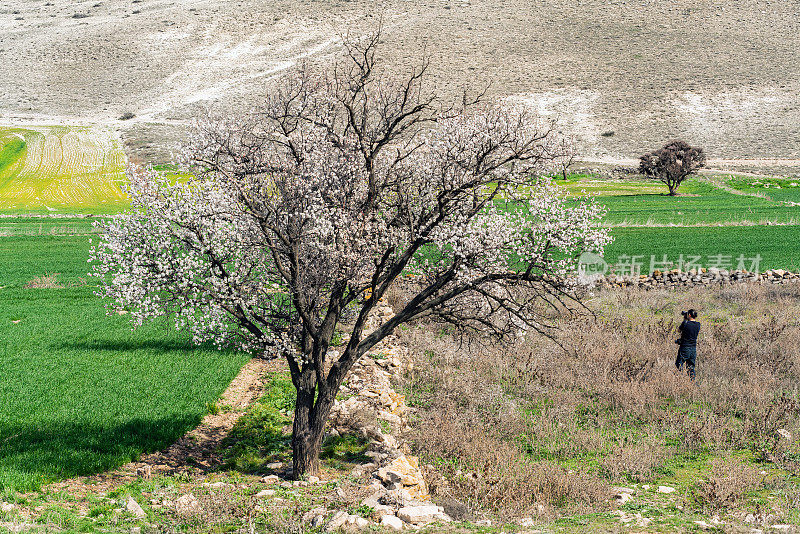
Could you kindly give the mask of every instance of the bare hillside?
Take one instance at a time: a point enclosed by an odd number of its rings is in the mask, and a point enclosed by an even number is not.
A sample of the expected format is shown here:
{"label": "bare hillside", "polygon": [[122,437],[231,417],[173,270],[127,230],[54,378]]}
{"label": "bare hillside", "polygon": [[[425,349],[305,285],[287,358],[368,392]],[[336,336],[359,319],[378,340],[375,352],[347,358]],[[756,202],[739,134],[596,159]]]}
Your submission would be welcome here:
{"label": "bare hillside", "polygon": [[[435,79],[442,91],[449,94],[468,84],[476,86],[491,82],[491,94],[524,101],[547,116],[560,117],[563,127],[579,136],[586,154],[607,159],[631,157],[677,135],[705,147],[711,157],[751,161],[747,167],[765,165],[764,158],[778,159],[768,165],[800,168],[800,129],[800,1],[702,0],[665,2],[609,0],[449,0],[368,2],[323,0],[281,1],[142,0],[70,2],[63,0],[0,0],[0,123],[103,123],[118,129],[131,150],[145,159],[161,159],[198,106],[213,105],[232,110],[246,108],[258,98],[268,80],[305,58],[322,58],[337,51],[341,32],[368,30],[382,14],[386,28],[384,51],[398,68],[426,52],[433,58]],[[118,120],[127,112],[135,115],[131,120]]]}

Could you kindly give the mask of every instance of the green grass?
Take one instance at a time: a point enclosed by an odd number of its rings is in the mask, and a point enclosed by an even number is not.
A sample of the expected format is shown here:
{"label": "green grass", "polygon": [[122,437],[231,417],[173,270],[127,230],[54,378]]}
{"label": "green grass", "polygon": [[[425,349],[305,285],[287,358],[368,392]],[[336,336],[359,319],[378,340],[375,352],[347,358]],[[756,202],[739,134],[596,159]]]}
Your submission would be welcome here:
{"label": "green grass", "polygon": [[[680,226],[762,224],[769,222],[775,224],[800,224],[800,207],[787,205],[780,199],[772,197],[773,188],[766,191],[772,198],[763,198],[734,193],[723,189],[704,179],[689,179],[680,186],[680,196],[672,197],[665,194],[666,188],[651,181],[640,180],[616,181],[581,178],[565,181],[559,179],[558,184],[572,195],[583,196],[583,192],[598,199],[609,210],[603,222],[609,225],[619,226],[676,225]],[[791,187],[787,192],[800,196],[800,192]]]}
{"label": "green grass", "polygon": [[[658,263],[664,258],[678,266],[682,254],[685,261],[696,261],[703,267],[718,266],[736,269],[742,257],[744,268],[750,270],[754,267],[753,258],[761,256],[756,268],[762,271],[769,268],[800,269],[800,249],[796,245],[800,236],[800,207],[787,204],[787,200],[800,199],[800,186],[791,186],[793,179],[762,179],[760,183],[773,185],[765,189],[750,185],[756,179],[737,177],[698,178],[689,180],[680,187],[681,196],[670,197],[665,194],[666,187],[650,180],[607,180],[587,175],[573,175],[567,181],[557,180],[558,184],[575,197],[592,196],[608,210],[603,223],[609,226],[614,242],[606,248],[604,258],[610,264],[629,263],[631,256],[636,256],[636,262],[641,263],[641,272],[650,272],[652,259],[654,268],[664,269]],[[768,194],[770,198],[751,196],[757,193]],[[744,193],[738,195],[725,187]],[[518,209],[509,203],[507,209]]]}
{"label": "green grass", "polygon": [[285,431],[291,424],[291,420],[287,413],[294,409],[294,388],[287,373],[275,373],[271,377],[262,396],[236,423],[222,443],[223,455],[226,468],[248,473],[262,474],[270,472],[266,464],[278,461],[287,461],[290,457],[290,437]]}
{"label": "green grass", "polygon": [[[247,355],[194,347],[186,334],[176,332],[171,322],[157,321],[132,332],[127,317],[105,315],[102,302],[93,295],[93,288],[86,284],[88,237],[0,237],[0,422],[0,489],[32,490],[49,481],[104,471],[137,458],[141,454],[165,447],[199,422],[209,403],[216,400],[247,359]],[[62,289],[24,289],[26,282],[46,273],[57,273]]]}
{"label": "green grass", "polygon": [[[614,228],[611,232],[615,239],[613,243],[606,247],[604,258],[610,264],[626,261],[622,256],[642,256],[636,260],[643,263],[642,272],[649,271],[652,255],[658,263],[666,254],[668,261],[677,262],[682,253],[687,261],[690,255],[701,256],[701,264],[705,267],[709,265],[709,258],[718,255],[728,256],[733,268],[737,267],[737,259],[741,254],[747,259],[761,255],[759,270],[778,268],[795,270],[800,269],[800,249],[797,245],[800,239],[800,226],[738,226],[736,227],[716,227]],[[745,266],[749,271],[751,261],[745,261]]]}

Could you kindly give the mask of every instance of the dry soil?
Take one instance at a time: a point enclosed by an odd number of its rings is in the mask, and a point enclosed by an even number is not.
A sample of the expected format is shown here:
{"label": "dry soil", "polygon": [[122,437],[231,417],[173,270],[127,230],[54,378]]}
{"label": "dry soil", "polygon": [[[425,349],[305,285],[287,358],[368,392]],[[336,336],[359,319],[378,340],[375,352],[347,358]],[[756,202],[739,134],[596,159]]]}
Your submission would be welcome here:
{"label": "dry soil", "polygon": [[[676,136],[705,147],[711,158],[746,162],[744,166],[800,168],[800,4],[797,0],[435,0],[374,2],[367,0],[249,0],[233,1],[191,0],[0,0],[0,123],[68,123],[109,125],[118,130],[135,157],[162,161],[199,107],[211,105],[229,111],[243,110],[258,100],[267,82],[306,57],[325,59],[338,49],[342,32],[364,32],[381,16],[386,27],[384,52],[397,70],[425,53],[432,57],[434,82],[448,95],[466,85],[479,86],[491,82],[490,94],[526,102],[547,117],[559,117],[563,129],[578,135],[584,155],[607,161],[630,158]],[[119,120],[126,112],[136,115],[130,120]]]}

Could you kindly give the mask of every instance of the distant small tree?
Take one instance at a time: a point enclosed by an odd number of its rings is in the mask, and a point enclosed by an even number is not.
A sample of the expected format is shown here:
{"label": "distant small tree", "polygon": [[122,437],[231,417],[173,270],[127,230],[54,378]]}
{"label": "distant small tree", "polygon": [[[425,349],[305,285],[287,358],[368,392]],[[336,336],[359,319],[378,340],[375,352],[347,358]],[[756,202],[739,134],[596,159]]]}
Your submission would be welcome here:
{"label": "distant small tree", "polygon": [[555,145],[555,149],[552,155],[553,159],[553,163],[555,167],[562,176],[563,180],[567,180],[569,170],[577,156],[575,145],[575,139],[572,137],[563,136]]}
{"label": "distant small tree", "polygon": [[669,190],[669,196],[677,196],[677,190],[681,183],[691,174],[705,166],[706,157],[702,148],[691,146],[683,140],[673,140],[660,149],[640,156],[639,172],[647,176],[652,177],[666,184]]}
{"label": "distant small tree", "polygon": [[[423,83],[427,62],[398,81],[380,69],[375,57],[378,34],[358,43],[346,43],[344,58],[325,71],[302,68],[269,91],[262,109],[234,119],[203,119],[184,152],[184,170],[191,179],[174,183],[149,170],[129,173],[132,209],[106,223],[100,244],[94,249],[95,274],[103,280],[99,293],[111,300],[111,309],[127,308],[135,324],[160,315],[173,315],[177,327],[191,331],[197,343],[233,344],[264,358],[285,358],[297,393],[293,427],[294,477],[317,473],[324,427],[341,384],[355,363],[399,325],[424,317],[437,318],[452,325],[502,335],[527,330],[548,333],[553,326],[551,313],[572,309],[575,299],[569,277],[583,251],[601,251],[610,238],[599,222],[605,210],[592,201],[576,202],[563,198],[551,180],[535,178],[554,171],[554,160],[564,151],[550,125],[534,119],[525,109],[467,101],[441,107]],[[396,280],[413,272],[411,298],[378,328],[367,331],[367,317]],[[346,311],[355,315],[345,347],[335,353],[328,350]],[[520,203],[525,209],[502,210],[500,200]]]}

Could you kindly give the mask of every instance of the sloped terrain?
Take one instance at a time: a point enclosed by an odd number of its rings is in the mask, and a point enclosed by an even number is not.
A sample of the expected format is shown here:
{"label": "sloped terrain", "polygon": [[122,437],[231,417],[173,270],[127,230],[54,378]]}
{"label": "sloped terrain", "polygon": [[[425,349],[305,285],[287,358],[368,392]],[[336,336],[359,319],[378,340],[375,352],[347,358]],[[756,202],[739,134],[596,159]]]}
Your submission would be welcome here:
{"label": "sloped terrain", "polygon": [[[491,81],[490,95],[525,101],[546,116],[560,118],[564,129],[579,135],[584,155],[611,159],[631,157],[677,135],[706,148],[711,158],[743,161],[745,168],[797,168],[800,110],[799,12],[795,3],[760,0],[703,2],[680,0],[675,2],[583,0],[524,1],[470,0],[312,1],[238,2],[139,0],[128,2],[55,2],[4,0],[0,5],[0,117],[16,122],[107,124],[122,129],[128,146],[142,158],[163,161],[190,118],[201,106],[212,105],[230,110],[245,109],[258,99],[268,81],[305,58],[325,58],[338,50],[341,34],[367,31],[382,16],[385,28],[385,53],[394,70],[427,53],[431,58],[435,82],[445,94],[454,94],[467,83],[479,87]],[[127,113],[136,115],[128,121],[117,120]]]}

